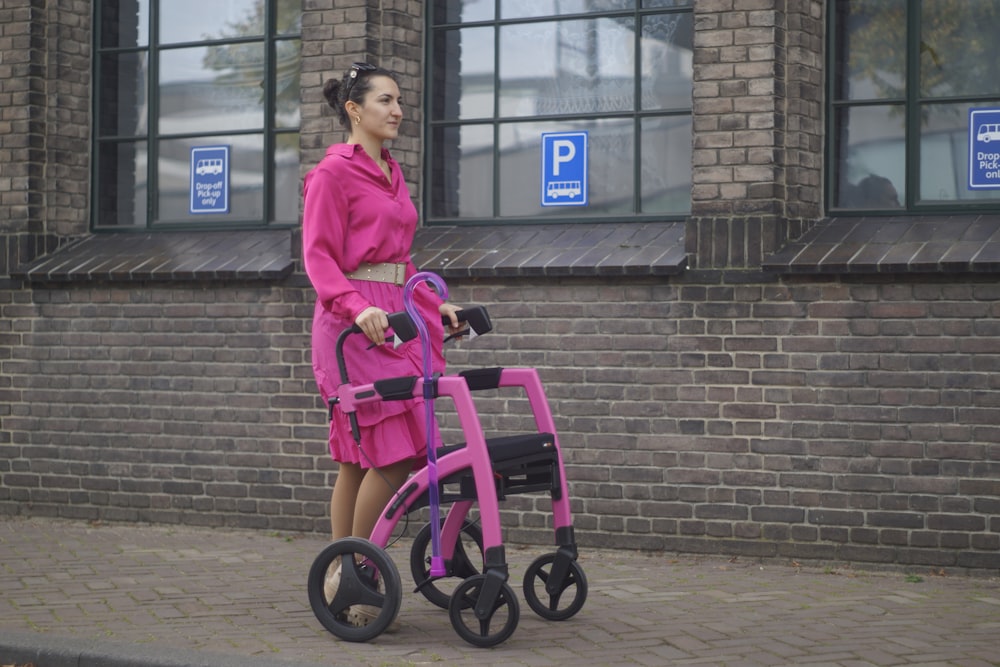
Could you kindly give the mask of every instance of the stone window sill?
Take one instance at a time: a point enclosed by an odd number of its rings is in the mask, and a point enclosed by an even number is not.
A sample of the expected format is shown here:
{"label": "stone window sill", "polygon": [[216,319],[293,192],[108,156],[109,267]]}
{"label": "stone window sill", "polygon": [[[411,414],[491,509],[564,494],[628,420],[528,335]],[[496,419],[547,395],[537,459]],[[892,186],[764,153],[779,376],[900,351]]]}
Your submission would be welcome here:
{"label": "stone window sill", "polygon": [[830,218],[820,221],[799,239],[786,245],[763,262],[763,270],[786,274],[913,274],[940,273],[1000,273],[1000,215],[973,215],[967,216]]}
{"label": "stone window sill", "polygon": [[11,270],[11,277],[31,282],[140,281],[223,280],[272,280],[284,278],[292,273],[295,263],[292,254],[293,229],[279,230],[253,230],[202,232],[125,233],[95,234],[75,240],[44,256]]}
{"label": "stone window sill", "polygon": [[661,223],[502,225],[480,226],[436,226],[419,228],[415,237],[412,256],[417,268],[437,273],[445,278],[508,277],[556,277],[667,276],[680,274],[686,266],[685,243],[685,225],[682,221]]}

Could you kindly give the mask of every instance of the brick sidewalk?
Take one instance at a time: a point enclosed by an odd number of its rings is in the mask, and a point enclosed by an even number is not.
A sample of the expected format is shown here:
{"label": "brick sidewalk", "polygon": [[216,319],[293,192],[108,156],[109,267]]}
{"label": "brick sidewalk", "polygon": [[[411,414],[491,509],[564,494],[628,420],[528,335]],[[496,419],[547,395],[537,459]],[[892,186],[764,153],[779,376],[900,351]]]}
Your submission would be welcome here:
{"label": "brick sidewalk", "polygon": [[[305,581],[309,566],[326,541],[318,536],[170,526],[111,524],[96,526],[59,520],[0,518],[0,665],[33,663],[35,667],[147,665],[410,665],[437,663],[460,665],[925,665],[1000,666],[1000,580],[951,572],[879,573],[707,557],[581,549],[580,562],[589,582],[588,602],[577,616],[560,624],[540,619],[522,601],[520,622],[512,638],[494,649],[477,649],[457,637],[445,613],[411,590],[408,541],[389,550],[400,571],[404,585],[400,632],[361,645],[339,641],[318,624],[306,600]],[[523,570],[548,548],[508,546],[512,586],[520,599]]]}

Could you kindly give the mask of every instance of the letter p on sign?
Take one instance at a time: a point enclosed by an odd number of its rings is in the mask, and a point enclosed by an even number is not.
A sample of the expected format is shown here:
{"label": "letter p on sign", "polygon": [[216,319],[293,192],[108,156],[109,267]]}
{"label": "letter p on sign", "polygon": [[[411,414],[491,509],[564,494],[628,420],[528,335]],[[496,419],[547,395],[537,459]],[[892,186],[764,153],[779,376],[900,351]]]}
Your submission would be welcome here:
{"label": "letter p on sign", "polygon": [[561,167],[564,163],[571,162],[574,158],[576,154],[576,145],[571,141],[563,139],[553,140],[553,176],[560,176]]}

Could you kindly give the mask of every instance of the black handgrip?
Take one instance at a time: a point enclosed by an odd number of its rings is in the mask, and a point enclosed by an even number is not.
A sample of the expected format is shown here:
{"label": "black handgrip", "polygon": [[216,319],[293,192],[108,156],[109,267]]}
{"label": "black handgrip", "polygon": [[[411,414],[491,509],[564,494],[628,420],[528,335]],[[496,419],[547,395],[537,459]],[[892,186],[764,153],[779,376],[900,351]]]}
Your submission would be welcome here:
{"label": "black handgrip", "polygon": [[406,342],[415,338],[419,335],[415,323],[405,310],[393,313],[387,314],[389,325],[395,334],[401,342]]}
{"label": "black handgrip", "polygon": [[[387,313],[387,318],[389,326],[404,343],[417,337],[418,333],[416,327],[406,311],[397,311],[399,312]],[[356,324],[353,324],[346,330],[346,334],[358,334],[363,333],[361,327]]]}
{"label": "black handgrip", "polygon": [[[472,330],[478,335],[482,335],[492,330],[492,324],[488,313],[485,307],[480,305],[463,308],[456,313],[459,322],[467,322]],[[446,325],[451,321],[446,317],[442,315],[442,322]]]}
{"label": "black handgrip", "polygon": [[[492,324],[488,312],[484,306],[473,306],[464,308],[456,312],[456,316],[459,322],[465,322],[478,336],[492,331]],[[400,342],[407,342],[417,337],[418,333],[416,326],[406,311],[401,311],[387,314],[390,326]],[[442,323],[447,326],[451,321],[447,316],[442,315]],[[359,332],[357,325],[353,326]]]}

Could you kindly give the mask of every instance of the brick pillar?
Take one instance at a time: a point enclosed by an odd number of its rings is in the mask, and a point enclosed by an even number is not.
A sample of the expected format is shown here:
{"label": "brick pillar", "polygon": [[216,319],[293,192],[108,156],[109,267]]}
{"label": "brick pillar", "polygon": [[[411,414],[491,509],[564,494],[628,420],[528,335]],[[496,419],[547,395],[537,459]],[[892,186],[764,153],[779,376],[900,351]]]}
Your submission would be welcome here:
{"label": "brick pillar", "polygon": [[0,71],[0,162],[5,166],[0,181],[0,233],[42,232],[46,119],[45,108],[45,26],[41,18],[46,4],[45,0],[9,0],[0,10],[0,51],[4,57]]}
{"label": "brick pillar", "polygon": [[820,214],[822,159],[822,127],[823,3],[819,0],[696,0],[694,7],[693,166],[692,209],[687,238],[693,269],[758,268],[763,258],[797,235]]}
{"label": "brick pillar", "polygon": [[9,274],[10,268],[53,249],[59,240],[86,232],[88,220],[90,93],[90,3],[86,0],[52,3],[41,0],[6,0],[0,7],[0,53],[4,54],[0,74],[0,164],[4,165],[0,186],[0,279]]}

